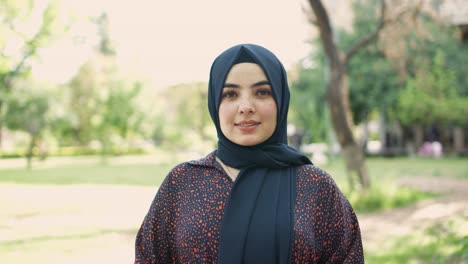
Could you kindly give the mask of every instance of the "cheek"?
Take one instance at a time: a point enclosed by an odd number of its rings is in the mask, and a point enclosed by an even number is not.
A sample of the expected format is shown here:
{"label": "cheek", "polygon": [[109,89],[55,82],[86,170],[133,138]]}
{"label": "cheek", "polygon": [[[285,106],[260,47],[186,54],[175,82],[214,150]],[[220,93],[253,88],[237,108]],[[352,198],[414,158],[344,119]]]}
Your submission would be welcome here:
{"label": "cheek", "polygon": [[221,104],[218,111],[219,119],[220,124],[222,125],[226,123],[229,123],[230,115],[231,115],[230,113],[231,111],[229,105],[223,104]]}
{"label": "cheek", "polygon": [[265,109],[265,113],[272,122],[274,127],[276,127],[277,114],[277,110],[276,103],[273,101],[267,105]]}

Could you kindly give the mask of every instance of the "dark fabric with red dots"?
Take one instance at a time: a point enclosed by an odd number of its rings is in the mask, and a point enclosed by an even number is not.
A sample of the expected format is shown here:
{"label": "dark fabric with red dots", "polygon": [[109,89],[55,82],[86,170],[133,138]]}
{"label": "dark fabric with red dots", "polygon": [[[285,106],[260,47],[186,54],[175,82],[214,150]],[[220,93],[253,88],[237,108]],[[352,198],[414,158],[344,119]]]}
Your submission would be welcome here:
{"label": "dark fabric with red dots", "polygon": [[[231,179],[216,161],[213,152],[205,158],[180,164],[171,171],[162,184],[137,234],[135,253],[135,263],[217,263],[221,224],[225,206],[233,183]],[[327,173],[314,165],[302,165],[297,168],[296,195],[294,210],[294,221],[291,263],[364,263],[360,231],[356,216],[350,204]]]}

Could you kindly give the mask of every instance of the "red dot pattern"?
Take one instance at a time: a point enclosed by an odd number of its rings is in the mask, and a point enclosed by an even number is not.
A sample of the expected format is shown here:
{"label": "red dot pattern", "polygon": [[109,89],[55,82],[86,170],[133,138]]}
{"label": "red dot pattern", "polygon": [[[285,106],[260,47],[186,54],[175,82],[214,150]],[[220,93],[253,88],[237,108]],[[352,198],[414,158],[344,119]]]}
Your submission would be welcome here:
{"label": "red dot pattern", "polygon": [[[221,224],[224,210],[233,182],[216,161],[213,152],[203,159],[179,164],[170,172],[161,186],[137,234],[135,253],[135,263],[217,263],[217,258]],[[328,174],[317,167],[310,165],[305,165],[298,168],[297,173],[297,193],[294,214],[294,227],[291,263],[363,263],[363,254],[359,226],[355,215],[351,206]]]}

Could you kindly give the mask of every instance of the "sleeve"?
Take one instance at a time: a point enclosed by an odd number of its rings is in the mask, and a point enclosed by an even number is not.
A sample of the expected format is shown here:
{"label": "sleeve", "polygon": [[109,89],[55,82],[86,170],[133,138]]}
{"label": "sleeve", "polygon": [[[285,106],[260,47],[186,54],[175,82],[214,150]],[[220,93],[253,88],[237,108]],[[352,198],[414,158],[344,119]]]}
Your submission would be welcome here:
{"label": "sleeve", "polygon": [[140,228],[137,234],[135,246],[135,264],[140,264],[173,263],[174,249],[175,223],[175,209],[176,205],[174,181],[172,179],[174,169],[168,174],[160,187]]}
{"label": "sleeve", "polygon": [[322,246],[321,263],[364,263],[362,243],[359,225],[357,217],[352,207],[349,202],[333,180],[326,172],[320,170],[323,177],[323,183],[320,190],[321,194],[316,202],[318,202],[317,206],[322,207],[321,214],[317,215],[318,221],[321,224],[320,231],[316,234]]}

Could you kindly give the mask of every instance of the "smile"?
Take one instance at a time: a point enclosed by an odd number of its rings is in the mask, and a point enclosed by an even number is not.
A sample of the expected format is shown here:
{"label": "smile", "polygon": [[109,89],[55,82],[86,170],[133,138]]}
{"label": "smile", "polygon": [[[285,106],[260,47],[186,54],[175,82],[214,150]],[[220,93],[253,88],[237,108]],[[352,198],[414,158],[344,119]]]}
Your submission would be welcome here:
{"label": "smile", "polygon": [[236,126],[243,127],[250,127],[255,126],[260,124],[260,122],[248,120],[249,121],[243,121],[239,123],[235,124]]}

